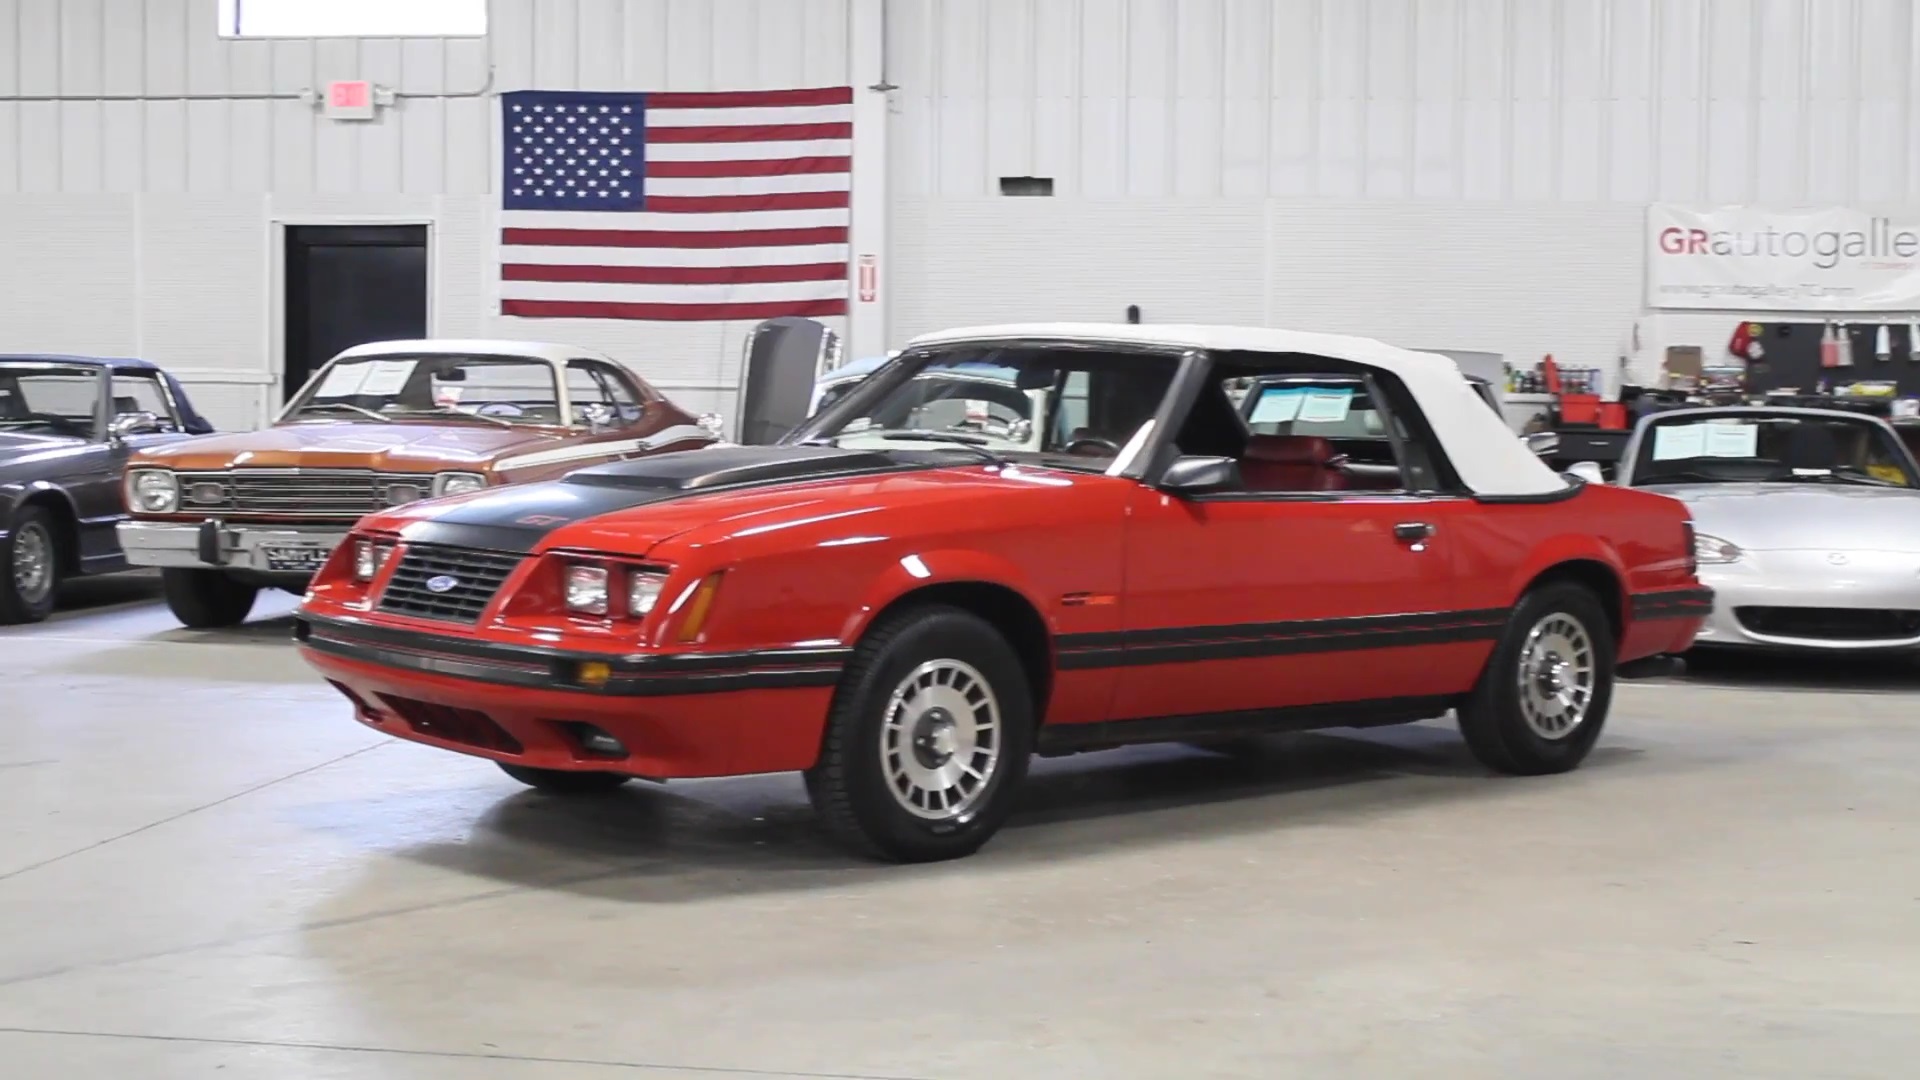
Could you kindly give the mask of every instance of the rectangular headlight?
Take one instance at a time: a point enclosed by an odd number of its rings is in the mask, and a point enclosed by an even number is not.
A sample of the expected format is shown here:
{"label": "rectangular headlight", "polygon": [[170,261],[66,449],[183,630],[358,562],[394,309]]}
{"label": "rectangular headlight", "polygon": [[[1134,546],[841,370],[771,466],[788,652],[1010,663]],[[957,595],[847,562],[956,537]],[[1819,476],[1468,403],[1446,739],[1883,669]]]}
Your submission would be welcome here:
{"label": "rectangular headlight", "polygon": [[570,564],[565,571],[565,606],[569,611],[586,614],[603,615],[608,612],[608,584],[609,574],[606,567],[586,564]]}
{"label": "rectangular headlight", "polygon": [[127,482],[129,507],[134,510],[155,513],[168,513],[177,510],[179,502],[179,489],[177,480],[171,471],[162,469],[144,469],[132,471]]}
{"label": "rectangular headlight", "polygon": [[487,486],[487,478],[484,474],[468,472],[441,472],[434,475],[431,491],[434,497],[451,496],[481,490]]}
{"label": "rectangular headlight", "polygon": [[627,613],[634,617],[641,617],[651,612],[658,600],[668,576],[654,571],[633,571],[628,578]]}

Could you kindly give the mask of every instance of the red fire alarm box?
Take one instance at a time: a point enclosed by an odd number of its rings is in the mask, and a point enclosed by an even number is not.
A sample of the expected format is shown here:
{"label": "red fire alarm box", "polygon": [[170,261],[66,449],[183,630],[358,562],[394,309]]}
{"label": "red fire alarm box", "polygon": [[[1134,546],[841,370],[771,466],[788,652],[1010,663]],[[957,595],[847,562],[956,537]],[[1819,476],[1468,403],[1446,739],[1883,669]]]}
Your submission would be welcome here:
{"label": "red fire alarm box", "polygon": [[374,120],[376,109],[372,84],[366,80],[332,81],[327,88],[324,113],[328,118],[338,120]]}

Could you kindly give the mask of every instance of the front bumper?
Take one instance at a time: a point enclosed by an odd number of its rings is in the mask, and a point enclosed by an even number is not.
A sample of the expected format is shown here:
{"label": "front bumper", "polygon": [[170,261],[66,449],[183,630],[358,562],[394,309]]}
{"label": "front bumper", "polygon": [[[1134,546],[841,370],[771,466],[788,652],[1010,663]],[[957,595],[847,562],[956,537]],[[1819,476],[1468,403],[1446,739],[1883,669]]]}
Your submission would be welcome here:
{"label": "front bumper", "polygon": [[[817,759],[829,706],[847,649],[772,650],[747,653],[615,654],[563,650],[417,632],[301,613],[294,632],[304,659],[353,703],[358,721],[390,735],[474,756],[545,769],[616,772],[656,779],[708,777],[802,770]],[[596,754],[581,738],[581,725],[591,725],[620,741],[625,755]],[[603,673],[582,669],[604,663]]]}
{"label": "front bumper", "polygon": [[[1746,551],[1738,563],[1700,566],[1698,578],[1714,591],[1713,613],[1695,637],[1695,647],[1842,652],[1920,650],[1920,618],[1912,619],[1911,634],[1893,626],[1881,633],[1870,630],[1871,623],[1901,621],[1878,613],[1910,612],[1920,617],[1920,555],[1894,552],[1774,551]],[[1845,625],[1847,613],[1859,613],[1858,622],[1870,629],[1827,630],[1817,624]],[[1777,612],[1771,620],[1755,608]],[[1816,617],[1820,613],[1838,613],[1837,617]]]}
{"label": "front bumper", "polygon": [[318,570],[330,553],[350,534],[351,526],[338,524],[301,526],[239,524],[210,519],[200,522],[122,521],[115,529],[129,565],[169,568],[223,568],[249,570],[262,573],[310,575]]}

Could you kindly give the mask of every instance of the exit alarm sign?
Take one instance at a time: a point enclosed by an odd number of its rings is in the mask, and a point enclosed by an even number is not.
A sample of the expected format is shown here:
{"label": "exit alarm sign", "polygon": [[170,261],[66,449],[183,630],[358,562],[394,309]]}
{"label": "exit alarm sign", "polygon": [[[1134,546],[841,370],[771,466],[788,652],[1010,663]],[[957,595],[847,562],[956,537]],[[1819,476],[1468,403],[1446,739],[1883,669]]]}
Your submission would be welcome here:
{"label": "exit alarm sign", "polygon": [[324,104],[324,113],[328,118],[338,120],[371,120],[375,118],[376,110],[372,83],[362,80],[336,81],[328,84]]}

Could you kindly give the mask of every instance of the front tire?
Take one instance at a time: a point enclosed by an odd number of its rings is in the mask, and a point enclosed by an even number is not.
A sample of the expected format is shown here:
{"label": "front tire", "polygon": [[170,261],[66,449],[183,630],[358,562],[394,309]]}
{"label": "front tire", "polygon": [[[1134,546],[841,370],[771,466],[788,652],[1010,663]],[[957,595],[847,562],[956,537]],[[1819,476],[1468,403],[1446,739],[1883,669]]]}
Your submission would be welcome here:
{"label": "front tire", "polygon": [[40,506],[24,506],[14,513],[8,524],[8,536],[4,545],[0,545],[0,624],[18,624],[39,622],[51,615],[59,582],[61,560],[58,539],[60,534],[50,513]]}
{"label": "front tire", "polygon": [[163,568],[161,572],[163,596],[170,610],[184,626],[194,629],[211,629],[232,627],[244,622],[253,608],[259,591],[258,587],[238,581],[221,571],[209,569]]}
{"label": "front tire", "polygon": [[807,792],[829,833],[852,850],[879,860],[926,863],[970,855],[988,841],[1008,817],[1031,755],[1036,717],[1029,680],[1012,647],[993,626],[971,613],[947,606],[924,606],[891,615],[864,637],[849,664],[833,701],[820,759],[805,775]]}
{"label": "front tire", "polygon": [[1616,664],[1615,646],[1606,612],[1592,591],[1572,582],[1554,582],[1529,591],[1516,607],[1470,699],[1459,708],[1459,727],[1476,759],[1493,770],[1516,775],[1537,775],[1564,772],[1579,766],[1598,740],[1610,707]]}
{"label": "front tire", "polygon": [[510,777],[538,791],[558,795],[585,795],[612,791],[629,782],[633,777],[617,773],[544,769],[496,762],[499,768]]}

